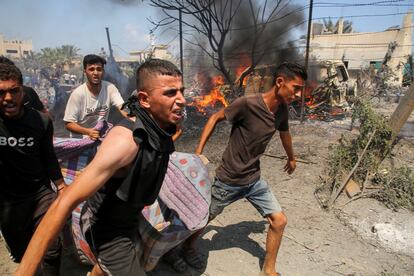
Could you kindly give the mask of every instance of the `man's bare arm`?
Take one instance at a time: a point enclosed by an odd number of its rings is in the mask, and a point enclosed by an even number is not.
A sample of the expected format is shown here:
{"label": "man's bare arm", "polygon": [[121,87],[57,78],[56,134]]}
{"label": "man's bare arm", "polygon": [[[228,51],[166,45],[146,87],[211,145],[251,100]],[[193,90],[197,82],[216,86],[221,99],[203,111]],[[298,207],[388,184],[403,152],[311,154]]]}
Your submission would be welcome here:
{"label": "man's bare arm", "polygon": [[78,123],[74,122],[66,122],[65,125],[66,129],[72,132],[84,135],[88,135],[92,140],[95,140],[99,138],[99,131],[95,129],[91,128],[86,128],[79,125]]}
{"label": "man's bare arm", "polygon": [[65,189],[67,185],[65,184],[67,183],[65,183],[63,178],[59,178],[61,179],[54,180],[53,182],[56,188],[58,194],[62,193],[63,191],[63,189]]}
{"label": "man's bare arm", "polygon": [[214,130],[217,123],[226,119],[225,115],[224,108],[219,111],[213,114],[208,120],[206,124],[203,129],[200,140],[199,144],[195,152],[197,154],[201,155],[203,151],[205,145]]}
{"label": "man's bare arm", "polygon": [[119,126],[113,128],[109,133],[100,147],[95,157],[92,161],[72,184],[66,188],[64,193],[60,194],[51,206],[38,227],[33,237],[15,274],[16,275],[34,275],[35,272],[50,244],[55,240],[65,223],[66,219],[77,205],[95,193],[118,169],[131,163],[135,157],[138,151],[138,147],[133,139],[131,130]]}
{"label": "man's bare arm", "polygon": [[177,129],[173,136],[172,137],[173,142],[174,142],[181,136],[183,131],[182,132],[182,127],[179,125],[177,125]]}
{"label": "man's bare arm", "polygon": [[296,161],[294,155],[292,143],[292,139],[291,135],[289,131],[281,131],[280,134],[280,138],[284,149],[287,155],[288,159],[288,160],[285,166],[284,165],[284,170],[289,174],[293,173],[293,172],[296,168]]}

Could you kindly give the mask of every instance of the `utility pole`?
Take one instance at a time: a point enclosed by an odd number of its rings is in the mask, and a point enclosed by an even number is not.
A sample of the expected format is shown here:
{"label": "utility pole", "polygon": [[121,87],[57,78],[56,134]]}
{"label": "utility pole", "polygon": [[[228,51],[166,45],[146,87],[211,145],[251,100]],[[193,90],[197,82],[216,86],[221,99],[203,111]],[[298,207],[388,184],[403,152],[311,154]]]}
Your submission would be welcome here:
{"label": "utility pole", "polygon": [[[306,48],[305,63],[305,68],[308,72],[309,64],[309,52],[310,42],[311,30],[312,18],[313,4],[313,0],[310,0],[309,13],[308,23],[307,40]],[[304,119],[304,115],[305,95],[306,85],[305,83],[305,87],[302,93],[301,94],[301,121],[302,123]]]}
{"label": "utility pole", "polygon": [[180,48],[180,68],[183,79],[184,78],[183,65],[183,45],[182,28],[182,12],[180,8],[179,11],[179,30]]}
{"label": "utility pole", "polygon": [[114,60],[113,51],[110,39],[109,30],[109,28],[108,27],[104,28],[106,29],[106,33],[108,42],[109,54],[109,59]]}

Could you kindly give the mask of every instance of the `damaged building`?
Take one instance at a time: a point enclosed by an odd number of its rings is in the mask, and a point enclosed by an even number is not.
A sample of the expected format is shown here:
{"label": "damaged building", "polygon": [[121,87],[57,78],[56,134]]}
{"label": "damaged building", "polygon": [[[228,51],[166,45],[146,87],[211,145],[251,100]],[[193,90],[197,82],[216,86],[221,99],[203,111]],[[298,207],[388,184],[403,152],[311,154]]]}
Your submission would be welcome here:
{"label": "damaged building", "polygon": [[7,57],[16,58],[21,58],[24,56],[29,54],[33,49],[32,41],[31,40],[9,39],[5,39],[3,35],[0,32],[0,55],[9,56]]}
{"label": "damaged building", "polygon": [[392,70],[396,77],[395,81],[401,85],[405,68],[405,65],[409,57],[412,53],[412,13],[410,10],[404,17],[401,26],[393,26],[383,31],[375,32],[360,32],[344,33],[344,20],[339,18],[337,31],[334,33],[326,31],[322,23],[313,23],[312,28],[312,34],[310,42],[310,55],[319,61],[343,61],[349,72],[351,78],[355,78],[355,73],[361,69],[371,68],[374,69],[380,69],[383,64],[387,64],[388,68]]}

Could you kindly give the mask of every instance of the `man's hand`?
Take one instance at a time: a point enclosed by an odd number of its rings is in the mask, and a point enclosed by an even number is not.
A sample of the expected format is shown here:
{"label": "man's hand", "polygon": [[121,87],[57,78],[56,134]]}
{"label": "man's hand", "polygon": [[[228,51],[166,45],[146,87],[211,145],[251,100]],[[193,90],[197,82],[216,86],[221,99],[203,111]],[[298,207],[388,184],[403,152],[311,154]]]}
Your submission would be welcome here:
{"label": "man's hand", "polygon": [[195,151],[195,154],[200,155],[202,155],[202,149],[200,147],[199,145]]}
{"label": "man's hand", "polygon": [[294,159],[292,160],[288,160],[285,166],[284,167],[284,171],[288,173],[289,175],[293,173],[295,171],[296,167],[296,160]]}
{"label": "man's hand", "polygon": [[87,135],[88,135],[90,139],[95,140],[97,140],[100,136],[99,131],[95,129],[91,129],[89,130]]}
{"label": "man's hand", "polygon": [[205,156],[201,154],[202,155],[198,155],[198,156],[203,163],[205,165],[206,165],[210,162],[209,161]]}

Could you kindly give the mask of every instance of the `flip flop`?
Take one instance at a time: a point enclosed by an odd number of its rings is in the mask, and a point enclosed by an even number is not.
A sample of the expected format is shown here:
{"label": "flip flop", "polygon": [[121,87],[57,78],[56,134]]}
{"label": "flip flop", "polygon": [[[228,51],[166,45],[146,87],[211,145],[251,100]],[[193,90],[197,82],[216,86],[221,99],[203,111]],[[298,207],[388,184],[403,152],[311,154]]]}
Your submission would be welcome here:
{"label": "flip flop", "polygon": [[191,248],[187,249],[183,249],[182,252],[182,256],[183,258],[187,263],[189,265],[196,269],[202,269],[204,266],[204,262],[202,256],[202,254],[198,253],[197,252],[195,249]]}
{"label": "flip flop", "polygon": [[163,256],[163,260],[171,266],[177,273],[181,273],[185,272],[188,268],[188,266],[184,259],[180,257],[179,252],[177,249],[173,249],[171,250]]}

